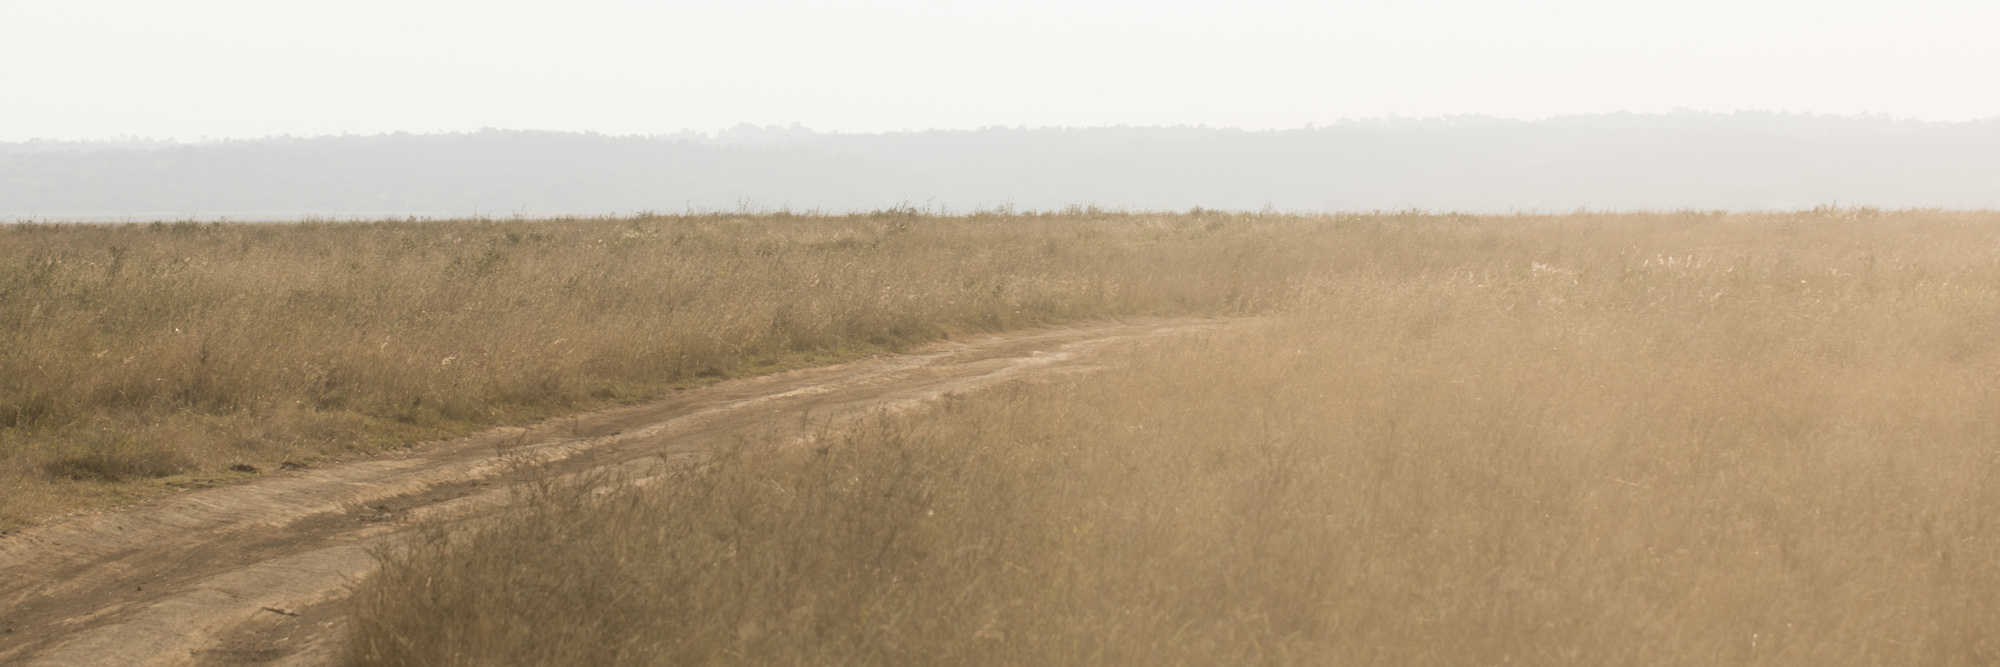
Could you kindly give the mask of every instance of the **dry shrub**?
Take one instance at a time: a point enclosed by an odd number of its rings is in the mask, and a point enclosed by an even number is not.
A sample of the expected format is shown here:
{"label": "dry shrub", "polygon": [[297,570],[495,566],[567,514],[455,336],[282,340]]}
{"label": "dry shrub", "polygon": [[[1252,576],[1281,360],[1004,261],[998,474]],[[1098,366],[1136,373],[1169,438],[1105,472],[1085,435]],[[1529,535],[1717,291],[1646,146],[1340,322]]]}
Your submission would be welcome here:
{"label": "dry shrub", "polygon": [[743,448],[652,484],[605,493],[546,484],[505,515],[398,551],[356,597],[354,665],[567,664],[1990,664],[1999,659],[2000,522],[2000,381],[2000,230],[1988,214],[1824,212],[1800,216],[1658,216],[1418,221],[1360,231],[1370,261],[1336,268],[1296,290],[1287,315],[1252,328],[1129,349],[1101,374],[967,397],[932,410],[826,434],[822,449]]}

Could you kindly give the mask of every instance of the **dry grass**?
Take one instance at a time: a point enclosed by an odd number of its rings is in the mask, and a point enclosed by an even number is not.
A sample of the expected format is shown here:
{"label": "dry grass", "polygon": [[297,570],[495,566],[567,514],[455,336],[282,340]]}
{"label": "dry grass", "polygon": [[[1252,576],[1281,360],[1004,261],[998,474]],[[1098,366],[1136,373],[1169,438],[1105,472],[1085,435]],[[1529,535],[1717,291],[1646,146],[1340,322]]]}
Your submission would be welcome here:
{"label": "dry grass", "polygon": [[343,456],[660,394],[687,383],[891,351],[950,335],[1081,319],[1131,315],[1249,312],[1265,307],[1337,237],[1299,220],[1274,216],[1069,214],[940,218],[893,210],[854,216],[655,216],[610,220],[391,222],[364,224],[255,224],[19,225],[0,228],[0,489],[0,528],[71,509],[114,503],[173,485],[205,484],[249,473],[229,471]]}
{"label": "dry grass", "polygon": [[603,494],[541,484],[502,519],[399,551],[355,599],[355,665],[614,664],[1689,664],[1993,664],[2000,652],[2000,298],[2000,215],[1829,211],[1802,215],[1298,220],[1344,239],[1317,277],[1295,289],[1284,316],[1256,329],[1132,349],[1110,372],[960,399],[938,409],[829,433],[820,449],[745,448],[651,485]]}

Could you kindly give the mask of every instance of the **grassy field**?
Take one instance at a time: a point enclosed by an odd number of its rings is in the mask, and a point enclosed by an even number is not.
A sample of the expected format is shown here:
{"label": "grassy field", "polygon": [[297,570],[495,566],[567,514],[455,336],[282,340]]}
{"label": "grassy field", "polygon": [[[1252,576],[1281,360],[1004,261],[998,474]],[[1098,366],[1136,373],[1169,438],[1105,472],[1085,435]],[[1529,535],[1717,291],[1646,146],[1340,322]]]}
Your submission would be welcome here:
{"label": "grassy field", "polygon": [[1095,228],[1099,250],[1076,252],[1071,276],[1103,271],[1129,281],[1096,303],[1115,312],[1195,310],[1275,313],[1255,327],[1136,348],[1101,373],[975,396],[823,435],[816,447],[745,446],[655,484],[603,493],[557,484],[523,486],[526,501],[496,519],[385,555],[385,569],[354,598],[354,665],[617,664],[1317,664],[1972,665],[2000,661],[2000,219],[1993,213],[1828,211],[1763,215],[1226,217],[1219,226],[1179,216],[1068,220],[918,220],[911,226],[1055,237]]}
{"label": "grassy field", "polygon": [[1319,222],[1278,216],[1067,214],[939,218],[891,210],[852,216],[655,216],[620,219],[277,224],[12,225],[0,228],[0,490],[0,529],[67,511],[112,505],[170,488],[220,483],[279,465],[342,457],[610,404],[643,400],[691,383],[898,350],[954,334],[1128,315],[1245,313],[1265,310],[1304,274],[1341,253],[1342,233]]}

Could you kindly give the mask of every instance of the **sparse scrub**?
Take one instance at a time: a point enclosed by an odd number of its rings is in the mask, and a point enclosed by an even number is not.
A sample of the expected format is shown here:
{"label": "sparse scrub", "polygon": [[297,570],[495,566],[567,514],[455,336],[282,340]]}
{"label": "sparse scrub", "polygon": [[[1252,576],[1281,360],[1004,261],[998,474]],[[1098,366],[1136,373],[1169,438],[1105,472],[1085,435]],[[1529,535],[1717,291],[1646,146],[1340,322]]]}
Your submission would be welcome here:
{"label": "sparse scrub", "polygon": [[617,664],[1433,664],[1437,665],[1990,664],[2000,659],[2000,484],[2000,337],[2000,218],[1985,213],[1826,211],[1779,215],[1299,218],[1283,226],[1327,258],[1289,293],[1281,315],[1253,328],[1133,348],[1100,373],[976,396],[826,434],[813,445],[743,447],[651,484],[602,493],[556,484],[524,487],[523,502],[499,517],[409,545],[356,595],[354,665]]}
{"label": "sparse scrub", "polygon": [[953,334],[1129,315],[1243,313],[1264,308],[1338,239],[1310,221],[1273,216],[1109,214],[941,217],[900,209],[866,215],[650,216],[616,219],[277,224],[12,225],[0,228],[0,496],[0,528],[70,509],[119,501],[172,484],[207,484],[231,466],[343,456],[660,394],[687,383],[895,351]]}

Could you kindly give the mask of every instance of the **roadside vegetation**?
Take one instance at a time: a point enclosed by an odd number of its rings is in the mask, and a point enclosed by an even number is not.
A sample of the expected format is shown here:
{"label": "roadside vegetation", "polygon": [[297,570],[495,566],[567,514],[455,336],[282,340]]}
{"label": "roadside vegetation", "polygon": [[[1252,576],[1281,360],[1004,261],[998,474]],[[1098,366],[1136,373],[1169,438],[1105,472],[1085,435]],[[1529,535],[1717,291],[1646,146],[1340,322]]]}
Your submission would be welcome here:
{"label": "roadside vegetation", "polygon": [[692,383],[903,350],[941,337],[1086,319],[1149,315],[1220,315],[1261,312],[1346,238],[1319,222],[1278,216],[1113,214],[1084,209],[1052,214],[937,217],[898,208],[861,215],[700,215],[594,219],[283,224],[18,224],[0,231],[0,530],[67,511],[112,505],[171,488],[219,483],[286,465],[350,456],[617,403],[641,401]]}
{"label": "roadside vegetation", "polygon": [[[1090,291],[1102,312],[1272,313],[1251,326],[1130,348],[1099,372],[948,400],[930,409],[836,427],[804,443],[750,443],[643,484],[524,483],[521,503],[497,517],[453,527],[433,525],[361,587],[351,617],[354,665],[623,664],[1315,664],[1780,664],[1992,664],[2000,654],[2000,352],[2000,214],[1823,210],[1771,215],[1377,216],[1133,216],[913,221],[910,234],[937,234],[930,251],[976,253],[948,236],[986,230],[1023,265],[926,259],[870,290],[1011,270],[1022,276],[1109,275],[1118,287]],[[921,312],[911,325],[996,327],[1028,322],[946,310]],[[1082,230],[1094,237],[1044,260],[1038,245]],[[801,223],[798,232],[877,222]],[[1040,318],[1091,316],[1054,307]]]}

